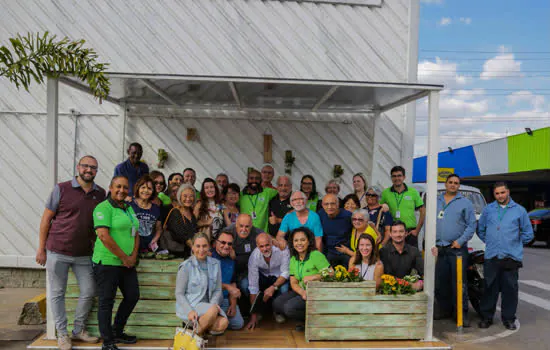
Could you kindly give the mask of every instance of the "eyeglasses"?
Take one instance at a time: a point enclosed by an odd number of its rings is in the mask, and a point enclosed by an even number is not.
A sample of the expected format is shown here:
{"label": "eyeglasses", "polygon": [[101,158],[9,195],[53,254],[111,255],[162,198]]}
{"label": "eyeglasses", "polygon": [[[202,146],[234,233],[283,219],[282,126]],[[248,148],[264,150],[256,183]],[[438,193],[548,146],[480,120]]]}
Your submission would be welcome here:
{"label": "eyeglasses", "polygon": [[352,221],[363,222],[366,220],[362,218],[352,218]]}
{"label": "eyeglasses", "polygon": [[155,185],[161,185],[163,186],[167,183],[163,182],[154,182]]}
{"label": "eyeglasses", "polygon": [[396,178],[403,177],[403,175],[401,174],[393,174],[392,173],[391,178]]}
{"label": "eyeglasses", "polygon": [[313,185],[313,183],[311,182],[302,182],[302,185]]}
{"label": "eyeglasses", "polygon": [[333,202],[330,202],[326,203],[326,202],[322,205],[327,207],[336,206],[337,206],[337,203]]}
{"label": "eyeglasses", "polygon": [[371,197],[378,197],[378,195],[376,195],[378,194],[368,193],[364,196]]}
{"label": "eyeglasses", "polygon": [[89,169],[95,171],[99,170],[98,169],[98,166],[91,165],[87,164],[80,164],[78,165],[84,169]]}
{"label": "eyeglasses", "polygon": [[233,245],[233,242],[229,242],[218,240],[216,241],[218,242],[222,245],[226,245],[230,247]]}

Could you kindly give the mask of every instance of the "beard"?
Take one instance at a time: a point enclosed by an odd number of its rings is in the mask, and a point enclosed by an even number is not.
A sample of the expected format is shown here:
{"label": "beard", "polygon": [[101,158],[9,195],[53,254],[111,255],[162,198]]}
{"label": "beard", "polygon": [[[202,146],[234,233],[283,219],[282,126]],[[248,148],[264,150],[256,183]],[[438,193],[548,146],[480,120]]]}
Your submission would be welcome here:
{"label": "beard", "polygon": [[298,212],[303,210],[307,207],[304,205],[296,205],[295,207],[294,205],[294,210]]}
{"label": "beard", "polygon": [[83,173],[79,173],[79,177],[85,182],[88,183],[92,183],[94,181],[95,177],[93,174],[84,172]]}
{"label": "beard", "polygon": [[272,255],[272,251],[268,251],[270,252],[263,253],[261,254],[265,257],[263,258],[270,258]]}

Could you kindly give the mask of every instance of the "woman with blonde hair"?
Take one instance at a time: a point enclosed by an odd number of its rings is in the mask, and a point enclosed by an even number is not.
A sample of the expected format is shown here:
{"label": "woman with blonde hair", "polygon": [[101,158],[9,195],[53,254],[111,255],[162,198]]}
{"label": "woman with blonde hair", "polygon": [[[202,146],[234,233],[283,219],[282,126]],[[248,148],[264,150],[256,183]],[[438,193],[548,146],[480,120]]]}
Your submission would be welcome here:
{"label": "woman with blonde hair", "polygon": [[366,195],[368,184],[365,177],[363,173],[356,173],[353,177],[353,187],[355,195],[356,195],[359,200],[360,206],[359,208],[363,208],[367,206],[367,200]]}
{"label": "woman with blonde hair", "polygon": [[210,249],[209,238],[205,233],[198,233],[192,237],[191,243],[193,255],[188,259],[180,264],[176,282],[176,315],[185,322],[198,322],[198,334],[202,335],[208,331],[213,335],[220,335],[225,331],[229,323],[226,315],[219,306],[223,299],[222,289],[221,270],[219,261],[207,255]]}

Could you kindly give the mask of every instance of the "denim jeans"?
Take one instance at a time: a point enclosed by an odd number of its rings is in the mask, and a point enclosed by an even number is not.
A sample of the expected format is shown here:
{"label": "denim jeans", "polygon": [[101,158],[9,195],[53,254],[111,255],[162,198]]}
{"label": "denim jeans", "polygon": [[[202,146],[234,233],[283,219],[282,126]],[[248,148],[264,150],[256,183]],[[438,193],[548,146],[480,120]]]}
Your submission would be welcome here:
{"label": "denim jeans", "polygon": [[275,313],[283,315],[287,318],[300,321],[304,321],[305,319],[306,303],[301,296],[292,290],[288,292],[280,295],[273,301],[273,308]]}
{"label": "denim jeans", "polygon": [[466,270],[467,272],[468,250],[466,245],[458,249],[448,247],[439,249],[436,266],[435,276],[435,295],[442,315],[449,315],[456,311],[457,289],[457,275],[456,262],[457,256],[462,255],[462,295],[463,317],[467,316],[469,305]]}
{"label": "denim jeans", "polygon": [[48,273],[48,280],[51,290],[50,294],[52,310],[58,335],[68,334],[67,329],[67,318],[65,304],[65,297],[69,268],[71,268],[77,280],[80,292],[78,302],[75,313],[73,333],[78,334],[85,328],[86,321],[92,305],[96,290],[92,267],[91,257],[87,256],[77,257],[69,256],[57,253],[51,251],[47,251],[46,269]]}
{"label": "denim jeans", "polygon": [[[228,328],[232,330],[237,330],[242,329],[244,325],[244,321],[240,311],[240,309],[238,305],[236,307],[236,313],[234,316],[230,317],[228,316],[229,325]],[[228,298],[224,298],[220,306],[225,313],[227,314],[228,308],[229,310],[230,303]]]}
{"label": "denim jeans", "polygon": [[484,319],[488,320],[492,320],[495,312],[499,293],[501,293],[501,315],[502,321],[515,321],[518,302],[518,294],[519,290],[518,281],[519,276],[518,272],[519,268],[506,269],[501,265],[501,261],[497,259],[489,259],[484,261],[484,274],[485,288],[480,305],[481,313]]}
{"label": "denim jeans", "polygon": [[[97,282],[99,303],[98,308],[98,321],[100,333],[104,340],[104,344],[110,344],[114,342],[114,336],[123,332],[126,323],[140,297],[137,273],[136,268],[129,268],[122,266],[114,266],[97,264],[93,264],[94,274]],[[117,289],[121,291],[123,298],[118,308],[113,325],[111,327],[112,315]]]}

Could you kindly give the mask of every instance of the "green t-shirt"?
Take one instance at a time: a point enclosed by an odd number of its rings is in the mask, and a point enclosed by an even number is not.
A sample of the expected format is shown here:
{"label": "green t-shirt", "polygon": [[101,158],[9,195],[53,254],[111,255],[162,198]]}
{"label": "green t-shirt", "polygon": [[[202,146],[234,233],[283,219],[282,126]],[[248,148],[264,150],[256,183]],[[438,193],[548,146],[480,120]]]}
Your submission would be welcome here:
{"label": "green t-shirt", "polygon": [[318,195],[315,195],[313,198],[308,200],[306,206],[312,211],[316,213],[317,213],[317,210],[319,199]]}
{"label": "green t-shirt", "polygon": [[160,192],[157,197],[160,199],[163,205],[163,206],[167,206],[171,204],[172,204],[172,202],[169,196],[162,192]]}
{"label": "green t-shirt", "polygon": [[289,275],[295,277],[299,282],[302,289],[304,286],[302,282],[304,277],[312,275],[318,274],[321,270],[330,266],[330,264],[325,256],[320,252],[314,249],[309,255],[305,261],[301,261],[293,256],[291,257],[289,265]]}
{"label": "green t-shirt", "polygon": [[399,220],[405,223],[407,229],[414,229],[417,225],[415,213],[415,209],[422,207],[424,204],[417,190],[404,184],[405,190],[400,194],[393,190],[393,187],[386,188],[382,193],[380,201],[381,204],[387,203],[394,220]]}
{"label": "green t-shirt", "polygon": [[275,190],[270,188],[263,188],[262,192],[252,195],[242,193],[239,200],[240,209],[240,213],[251,215],[253,222],[253,226],[262,230],[268,232],[269,205],[269,201],[279,193]]}
{"label": "green t-shirt", "polygon": [[[123,252],[128,255],[132,254],[134,248],[135,238],[133,235],[137,234],[139,227],[139,222],[134,211],[131,206],[126,205],[126,210],[113,206],[109,198],[96,206],[93,213],[94,229],[103,228],[108,228],[110,235]],[[95,263],[100,263],[104,265],[119,266],[123,265],[122,261],[107,248],[98,237],[95,244],[92,260]]]}

